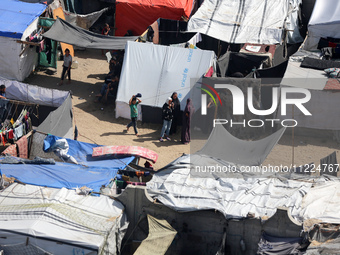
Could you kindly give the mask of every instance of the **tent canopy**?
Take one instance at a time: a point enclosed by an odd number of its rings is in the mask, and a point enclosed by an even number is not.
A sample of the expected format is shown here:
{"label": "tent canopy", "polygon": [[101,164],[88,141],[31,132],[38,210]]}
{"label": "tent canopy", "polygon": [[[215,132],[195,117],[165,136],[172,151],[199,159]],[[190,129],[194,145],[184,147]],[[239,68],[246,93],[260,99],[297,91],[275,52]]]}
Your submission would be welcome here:
{"label": "tent canopy", "polygon": [[[92,149],[101,145],[98,145],[81,142],[70,139],[66,139],[69,146],[68,154],[76,159],[79,165],[68,163],[58,162],[54,165],[32,164],[28,164],[24,167],[20,164],[1,164],[1,172],[9,177],[13,177],[24,183],[35,185],[57,188],[65,187],[69,189],[85,186],[90,188],[97,192],[99,192],[102,185],[107,185],[116,175],[118,170],[124,169],[134,158],[133,156],[128,157],[116,158],[112,157],[107,159],[98,160],[92,157]],[[45,158],[50,158],[51,153],[47,153],[43,152],[43,147],[41,143],[38,145],[35,140],[40,136],[45,137],[47,136],[35,132],[33,136],[33,146],[31,154]],[[52,138],[60,139],[60,137],[49,135]],[[40,150],[40,154],[35,151]],[[42,146],[39,148],[35,148],[38,146]]]}
{"label": "tent canopy", "polygon": [[141,98],[143,106],[162,107],[166,100],[172,93],[176,91],[181,102],[181,109],[184,109],[190,88],[191,82],[195,82],[204,74],[213,63],[215,52],[196,49],[180,48],[133,42],[127,42],[121,75],[116,102],[116,117],[130,118],[128,104],[130,97],[137,93],[141,93],[143,97]]}
{"label": "tent canopy", "polygon": [[180,20],[182,16],[189,18],[192,8],[193,0],[116,0],[116,28],[117,26],[116,35],[119,36],[124,36],[128,30],[132,31],[134,35],[140,35],[146,30],[148,26],[154,22],[159,18],[162,18],[176,20]]}
{"label": "tent canopy", "polygon": [[340,38],[340,33],[339,29],[340,21],[340,2],[337,0],[330,0],[326,1],[320,0],[316,0],[314,7],[308,26],[308,36],[304,46],[304,49],[308,50],[312,50],[317,48],[318,43],[321,37],[327,38],[328,37],[336,38]]}
{"label": "tent canopy", "polygon": [[[289,15],[291,9],[297,11],[298,1],[279,0],[275,1],[251,0],[240,1],[242,0],[232,1],[209,0],[204,2],[195,14],[189,19],[188,28],[188,32],[199,32],[220,40],[231,43],[248,43],[271,44],[276,44],[281,43],[285,20]],[[301,41],[302,39],[298,31],[298,26],[288,28],[293,31],[299,36],[292,36],[292,41]],[[291,17],[290,24],[295,24],[294,17]]]}
{"label": "tent canopy", "polygon": [[1,228],[0,232],[2,239],[0,247],[7,254],[115,254],[120,248],[121,241],[127,227],[127,223],[122,204],[105,196],[98,197],[77,195],[75,191],[71,191],[66,189],[55,189],[28,185],[14,184],[0,192],[1,201],[0,204],[0,220]]}
{"label": "tent canopy", "polygon": [[213,130],[208,140],[201,150],[196,153],[207,155],[213,157],[222,159],[228,162],[231,162],[235,164],[254,166],[260,166],[280,139],[284,132],[286,128],[282,128],[274,133],[260,140],[254,141],[247,141],[239,139],[233,136],[221,125],[217,125]]}
{"label": "tent canopy", "polygon": [[45,11],[46,5],[38,3],[27,3],[19,1],[13,0],[1,0],[0,13],[0,36],[21,39],[24,32],[31,23]]}
{"label": "tent canopy", "polygon": [[64,20],[58,18],[53,25],[48,31],[43,34],[44,37],[49,38],[53,40],[62,42],[81,47],[87,48],[100,49],[117,50],[124,49],[127,41],[133,41],[138,38],[133,36],[125,37],[115,37],[98,34],[86,30],[77,26],[74,26]]}

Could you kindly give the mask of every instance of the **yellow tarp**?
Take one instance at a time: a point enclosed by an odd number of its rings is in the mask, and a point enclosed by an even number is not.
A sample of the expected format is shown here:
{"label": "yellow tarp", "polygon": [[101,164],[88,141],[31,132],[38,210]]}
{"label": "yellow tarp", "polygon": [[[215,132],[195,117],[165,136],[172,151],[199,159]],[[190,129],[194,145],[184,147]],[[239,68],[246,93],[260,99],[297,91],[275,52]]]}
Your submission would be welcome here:
{"label": "yellow tarp", "polygon": [[[62,7],[60,7],[54,10],[53,11],[53,18],[56,19],[57,19],[58,16],[61,19],[65,20],[65,17]],[[73,58],[74,56],[74,50],[72,45],[60,42],[60,43],[62,50],[62,54],[64,54],[66,48],[68,48],[70,50],[70,54]]]}

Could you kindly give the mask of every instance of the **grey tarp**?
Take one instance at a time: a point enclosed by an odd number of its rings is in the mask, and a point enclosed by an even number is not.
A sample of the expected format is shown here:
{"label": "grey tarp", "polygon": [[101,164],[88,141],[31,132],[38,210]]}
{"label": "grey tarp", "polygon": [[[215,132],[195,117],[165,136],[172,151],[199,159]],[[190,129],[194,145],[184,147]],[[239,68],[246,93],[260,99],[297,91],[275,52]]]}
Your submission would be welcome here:
{"label": "grey tarp", "polygon": [[165,220],[160,220],[150,215],[147,215],[149,228],[149,233],[147,238],[143,241],[134,254],[135,255],[146,255],[155,254],[160,255],[166,253],[177,233],[177,231]]}
{"label": "grey tarp", "polygon": [[239,139],[233,136],[221,125],[216,125],[216,126],[211,133],[208,140],[201,150],[196,153],[206,155],[213,157],[221,159],[236,164],[254,166],[258,166],[263,162],[284,133],[285,128],[280,129],[274,133],[260,140],[254,141],[248,141]]}
{"label": "grey tarp", "polygon": [[71,96],[69,95],[62,105],[58,108],[50,113],[44,121],[37,127],[37,131],[43,132],[44,133],[48,133],[56,136],[73,139],[73,133],[72,118],[73,120],[72,111],[72,103]]}
{"label": "grey tarp", "polygon": [[104,36],[106,35],[97,34],[79,27],[71,25],[71,24],[59,18],[58,18],[53,25],[48,31],[43,34],[44,37],[54,40],[85,48],[117,50],[125,49],[125,45],[127,41],[133,41],[137,39],[137,36],[122,37]]}

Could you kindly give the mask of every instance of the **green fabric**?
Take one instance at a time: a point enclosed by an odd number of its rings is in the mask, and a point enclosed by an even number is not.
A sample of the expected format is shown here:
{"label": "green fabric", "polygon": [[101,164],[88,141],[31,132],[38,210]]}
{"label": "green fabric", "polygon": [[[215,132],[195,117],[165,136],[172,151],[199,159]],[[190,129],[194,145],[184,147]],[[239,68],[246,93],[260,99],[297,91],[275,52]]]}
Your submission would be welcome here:
{"label": "green fabric", "polygon": [[135,103],[137,104],[132,104],[131,102],[130,108],[131,114],[131,118],[136,118],[138,115],[138,107],[137,109],[138,102]]}
{"label": "green fabric", "polygon": [[[46,45],[44,45],[44,49],[39,54],[39,66],[48,67],[57,68],[57,42],[53,40],[51,40],[52,49],[51,56],[51,60],[49,64],[47,60],[46,49]],[[45,19],[40,18],[39,21],[39,25],[43,26],[50,27],[54,24],[55,20],[50,18],[43,18]],[[46,30],[46,28],[43,29]]]}

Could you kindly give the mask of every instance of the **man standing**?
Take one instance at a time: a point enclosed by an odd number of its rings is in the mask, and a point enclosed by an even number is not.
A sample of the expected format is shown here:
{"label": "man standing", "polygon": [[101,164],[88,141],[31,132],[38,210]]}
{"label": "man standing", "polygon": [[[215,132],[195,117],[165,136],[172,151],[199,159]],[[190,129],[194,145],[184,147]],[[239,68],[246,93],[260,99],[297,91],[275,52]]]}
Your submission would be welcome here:
{"label": "man standing", "polygon": [[65,73],[68,77],[68,83],[72,82],[71,81],[71,73],[70,71],[72,63],[72,56],[70,55],[70,51],[71,50],[67,49],[65,51],[63,67],[61,78],[60,86],[61,84],[62,86],[65,75]]}

